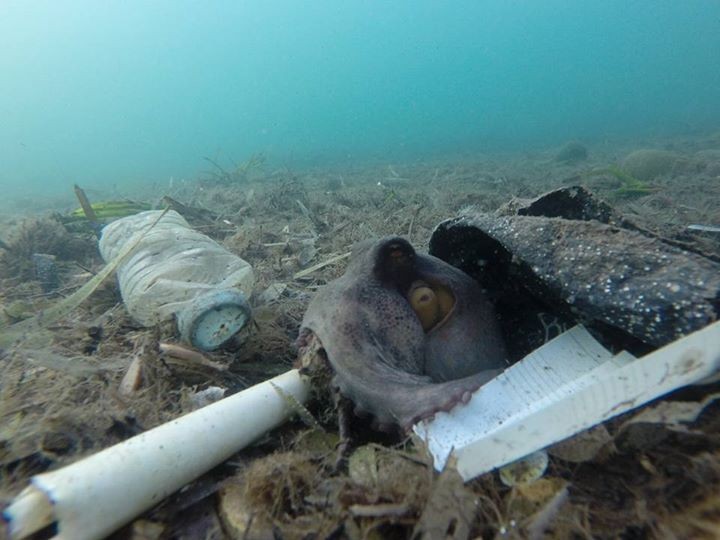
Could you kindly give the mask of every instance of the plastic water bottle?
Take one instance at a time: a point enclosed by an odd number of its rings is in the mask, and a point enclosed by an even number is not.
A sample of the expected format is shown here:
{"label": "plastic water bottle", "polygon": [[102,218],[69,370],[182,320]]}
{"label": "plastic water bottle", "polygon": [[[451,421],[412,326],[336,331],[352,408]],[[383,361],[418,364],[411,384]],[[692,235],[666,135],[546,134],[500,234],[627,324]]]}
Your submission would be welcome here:
{"label": "plastic water bottle", "polygon": [[[244,260],[228,251],[209,237],[191,228],[180,214],[170,209],[142,238],[139,244],[118,268],[117,274],[123,300],[131,316],[146,327],[175,318],[182,339],[201,350],[214,350],[227,342],[251,320],[251,312],[247,299],[252,290],[254,279],[252,267]],[[112,222],[104,228],[99,244],[101,254],[106,262],[111,261],[128,242],[133,242],[157,220],[163,211],[147,211]]]}

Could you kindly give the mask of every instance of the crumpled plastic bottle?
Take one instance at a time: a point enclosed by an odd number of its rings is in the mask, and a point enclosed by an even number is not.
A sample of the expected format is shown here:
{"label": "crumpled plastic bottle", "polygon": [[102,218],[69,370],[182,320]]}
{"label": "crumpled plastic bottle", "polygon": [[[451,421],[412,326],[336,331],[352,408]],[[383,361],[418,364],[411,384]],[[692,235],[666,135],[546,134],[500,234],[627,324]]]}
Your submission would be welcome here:
{"label": "crumpled plastic bottle", "polygon": [[[175,318],[182,339],[201,350],[214,350],[226,343],[251,320],[251,310],[247,300],[252,290],[254,279],[252,267],[244,260],[228,251],[209,237],[191,228],[184,218],[170,209],[140,241],[129,257],[118,267],[117,274],[123,301],[131,316],[142,325],[150,326]],[[132,242],[158,219],[162,211],[147,211],[112,222],[103,229],[99,245],[101,255],[106,262],[112,261],[128,242]]]}

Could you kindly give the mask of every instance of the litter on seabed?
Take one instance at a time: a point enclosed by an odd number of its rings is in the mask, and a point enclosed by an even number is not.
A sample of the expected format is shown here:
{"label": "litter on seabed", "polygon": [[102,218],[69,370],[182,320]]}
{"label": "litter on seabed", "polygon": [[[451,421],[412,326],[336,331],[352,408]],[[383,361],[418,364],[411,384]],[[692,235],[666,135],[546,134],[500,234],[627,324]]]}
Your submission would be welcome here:
{"label": "litter on seabed", "polygon": [[[637,360],[627,353],[612,355],[580,326],[565,332],[476,391],[467,405],[460,405],[448,413],[438,413],[434,420],[420,422],[413,429],[427,444],[438,470],[442,470],[452,452],[457,458],[456,467],[465,480],[505,465],[682,386],[698,383],[720,370],[720,321]],[[296,411],[287,398],[288,394],[300,404],[308,398],[309,384],[294,370],[179,418],[57,471],[38,475],[4,512],[13,539],[21,539],[56,521],[59,540],[100,539],[283,422]]]}
{"label": "litter on seabed", "polygon": [[[507,349],[520,360],[461,401],[449,412],[438,412],[410,427],[427,445],[437,469],[457,469],[464,480],[531,455],[535,462],[532,478],[541,474],[547,459],[541,449],[683,386],[704,383],[720,370],[720,325],[713,310],[719,284],[717,261],[650,234],[615,215],[580,188],[564,188],[532,202],[516,204],[517,215],[505,213],[504,218],[472,212],[439,226],[431,241],[431,252],[469,272],[481,268],[480,283],[502,296],[515,313],[539,323],[532,329],[501,313],[501,326],[526,330]],[[114,530],[298,412],[309,395],[309,383],[295,370],[141,434],[64,468],[32,477],[31,483],[4,512],[14,538],[22,538],[55,522],[59,538],[99,538]],[[458,306],[457,290],[432,281],[436,274],[429,273],[430,282],[418,285],[424,295],[434,292],[446,318],[445,304]],[[416,260],[403,243],[391,239],[387,245],[393,264]],[[586,266],[598,262],[598,250],[623,259],[600,260],[607,265]],[[350,275],[363,280],[365,266],[351,266]],[[354,505],[355,516],[379,510]],[[555,310],[556,322],[551,322],[539,308]],[[541,214],[556,211],[558,199],[567,216]],[[127,246],[115,258],[117,267],[129,251]],[[608,344],[621,344],[618,354],[610,353]],[[587,279],[588,272],[602,280],[606,285]],[[438,322],[431,317],[426,328],[432,330]],[[537,240],[548,233],[553,238],[548,243]],[[662,275],[665,288],[652,285]],[[318,317],[329,315],[321,303]],[[641,244],[658,249],[631,249]],[[421,300],[412,310],[427,308]],[[618,252],[618,243],[629,248]]]}
{"label": "litter on seabed", "polygon": [[308,386],[295,369],[284,374],[150,430],[61,469],[33,477],[30,486],[20,493],[2,515],[9,523],[11,538],[24,538],[53,523],[57,523],[57,540],[78,540],[103,538],[200,475],[257,439],[267,431],[280,424],[294,411],[277,388],[301,402],[307,398]]}
{"label": "litter on seabed", "polygon": [[562,334],[511,367],[478,390],[467,405],[458,407],[447,413],[438,413],[434,420],[422,422],[414,427],[414,431],[428,444],[438,471],[443,468],[452,452],[456,456],[458,470],[465,480],[509,463],[637,407],[680,387],[701,382],[720,370],[720,321],[638,359],[625,352],[613,355],[601,345],[582,327],[576,327]]}
{"label": "litter on seabed", "polygon": [[[214,350],[233,338],[250,320],[251,312],[248,300],[254,281],[252,268],[247,262],[226,250],[210,238],[192,229],[181,215],[169,209],[149,233],[144,236],[130,257],[119,266],[117,274],[123,299],[130,314],[143,325],[151,326],[163,321],[176,319],[181,336],[185,341],[202,350]],[[106,261],[114,259],[120,249],[160,216],[161,211],[148,211],[117,220],[104,227],[99,245],[101,254]]]}

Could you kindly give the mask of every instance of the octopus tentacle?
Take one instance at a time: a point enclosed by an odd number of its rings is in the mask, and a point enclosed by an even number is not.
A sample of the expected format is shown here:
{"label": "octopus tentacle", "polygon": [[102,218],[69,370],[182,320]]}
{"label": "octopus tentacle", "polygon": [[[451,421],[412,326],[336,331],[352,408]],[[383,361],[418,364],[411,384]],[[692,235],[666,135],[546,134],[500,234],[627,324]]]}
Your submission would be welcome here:
{"label": "octopus tentacle", "polygon": [[394,380],[392,392],[384,392],[389,381],[381,377],[366,377],[363,381],[363,385],[349,384],[338,373],[333,381],[338,387],[341,393],[354,402],[356,411],[374,416],[374,424],[398,426],[403,431],[409,431],[415,423],[433,416],[439,412],[448,412],[457,405],[468,402],[473,392],[498,374],[502,370],[486,370],[471,376],[457,380],[441,383],[435,383],[424,381],[409,381],[402,383]]}

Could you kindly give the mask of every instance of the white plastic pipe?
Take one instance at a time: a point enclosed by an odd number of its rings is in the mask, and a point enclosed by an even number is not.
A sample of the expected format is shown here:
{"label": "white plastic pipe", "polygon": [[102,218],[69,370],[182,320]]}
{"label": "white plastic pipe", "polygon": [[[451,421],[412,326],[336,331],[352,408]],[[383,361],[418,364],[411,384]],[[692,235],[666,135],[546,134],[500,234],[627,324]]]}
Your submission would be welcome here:
{"label": "white plastic pipe", "polygon": [[186,484],[226,459],[284,421],[294,412],[287,399],[273,385],[302,403],[308,398],[309,384],[295,369],[148,431],[59,470],[34,476],[30,484],[2,514],[8,522],[11,538],[23,538],[46,525],[57,522],[58,534],[54,538],[62,540],[90,540],[105,537]]}

